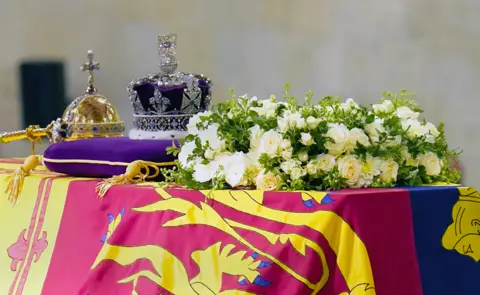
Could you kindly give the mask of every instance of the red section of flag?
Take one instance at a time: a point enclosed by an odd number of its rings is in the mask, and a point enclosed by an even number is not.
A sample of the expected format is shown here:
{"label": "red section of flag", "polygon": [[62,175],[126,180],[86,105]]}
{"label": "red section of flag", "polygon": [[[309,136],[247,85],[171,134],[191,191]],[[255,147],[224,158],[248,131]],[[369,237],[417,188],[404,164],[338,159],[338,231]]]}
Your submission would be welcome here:
{"label": "red section of flag", "polygon": [[[101,201],[96,198],[94,181],[74,181],[70,185],[61,225],[50,267],[42,294],[49,295],[79,294],[84,295],[132,294],[133,283],[122,284],[117,282],[140,271],[156,272],[154,263],[146,259],[139,259],[123,267],[115,261],[103,261],[94,270],[90,268],[104,245],[102,239],[112,221],[121,213],[123,217],[114,232],[107,240],[107,244],[131,248],[148,245],[157,245],[167,250],[182,262],[189,281],[199,274],[200,268],[192,258],[192,252],[206,249],[219,242],[221,251],[229,244],[234,246],[229,255],[245,250],[244,260],[251,256],[253,261],[261,261],[261,266],[257,270],[259,275],[254,282],[248,282],[238,275],[222,275],[221,291],[234,289],[247,290],[255,294],[311,294],[311,289],[286,271],[285,267],[312,282],[318,282],[323,272],[320,257],[308,246],[304,257],[287,241],[284,245],[277,241],[273,244],[260,234],[244,229],[235,229],[241,236],[261,252],[257,253],[225,232],[212,226],[190,225],[171,227],[160,227],[166,222],[182,215],[172,211],[143,213],[132,210],[162,200],[152,187],[119,186],[113,187],[107,197]],[[367,246],[375,279],[377,294],[404,295],[420,295],[419,273],[403,272],[403,268],[412,269],[412,262],[416,266],[409,198],[408,191],[377,190],[371,191],[361,190],[332,193],[323,204],[305,202],[299,193],[265,193],[264,205],[273,208],[301,212],[312,212],[318,210],[334,210],[349,223]],[[315,230],[302,226],[287,225],[280,221],[271,221],[244,213],[213,200],[207,200],[208,205],[224,218],[277,234],[297,234],[316,242],[324,251],[330,273],[328,282],[319,294],[330,295],[347,291],[347,284],[336,264],[336,257],[325,238]],[[152,281],[141,276],[134,286],[139,295],[150,294],[170,294]],[[172,189],[167,191],[173,196],[187,200],[198,206],[206,201],[205,196],[196,191]],[[284,264],[284,269],[261,253],[271,255]]]}

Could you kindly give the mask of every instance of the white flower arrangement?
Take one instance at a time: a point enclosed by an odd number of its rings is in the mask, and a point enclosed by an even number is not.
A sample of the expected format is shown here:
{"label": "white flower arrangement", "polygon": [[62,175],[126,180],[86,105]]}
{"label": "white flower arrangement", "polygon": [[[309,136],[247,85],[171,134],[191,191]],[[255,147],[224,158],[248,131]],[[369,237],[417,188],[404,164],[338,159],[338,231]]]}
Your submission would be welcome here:
{"label": "white flower arrangement", "polygon": [[213,110],[198,114],[191,119],[188,125],[188,135],[184,140],[180,149],[173,148],[169,151],[178,154],[177,169],[164,172],[165,180],[194,189],[252,188],[268,191],[277,190],[325,190],[346,188],[412,186],[440,182],[456,183],[460,178],[460,173],[451,167],[449,160],[458,154],[449,150],[443,131],[443,125],[436,126],[419,118],[421,111],[412,99],[413,95],[404,91],[398,94],[385,92],[381,103],[363,107],[350,98],[344,102],[334,97],[323,98],[317,104],[313,104],[313,92],[306,93],[305,104],[299,105],[289,92],[288,84],[284,96],[285,102],[278,102],[273,94],[269,99],[261,100],[245,95],[214,106]]}

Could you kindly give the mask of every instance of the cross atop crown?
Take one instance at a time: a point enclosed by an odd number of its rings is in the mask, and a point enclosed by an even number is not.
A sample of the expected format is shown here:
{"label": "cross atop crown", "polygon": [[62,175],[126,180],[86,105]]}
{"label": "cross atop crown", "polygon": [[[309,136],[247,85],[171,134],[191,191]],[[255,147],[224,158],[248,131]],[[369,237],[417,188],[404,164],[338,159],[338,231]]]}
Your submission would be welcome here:
{"label": "cross atop crown", "polygon": [[94,85],[94,71],[98,71],[100,68],[100,63],[95,61],[94,60],[94,54],[92,50],[89,50],[87,53],[88,62],[84,64],[81,66],[81,70],[89,73],[88,84],[88,86],[85,92],[88,94],[93,94],[97,92],[97,91]]}

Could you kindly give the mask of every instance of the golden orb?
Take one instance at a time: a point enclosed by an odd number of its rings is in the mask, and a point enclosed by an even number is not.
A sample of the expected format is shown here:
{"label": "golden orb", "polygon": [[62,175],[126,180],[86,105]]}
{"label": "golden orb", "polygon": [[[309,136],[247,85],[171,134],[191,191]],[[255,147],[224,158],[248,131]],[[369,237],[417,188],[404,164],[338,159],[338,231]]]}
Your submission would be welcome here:
{"label": "golden orb", "polygon": [[125,128],[124,124],[120,119],[117,108],[103,96],[95,93],[96,94],[87,94],[74,100],[67,108],[63,114],[62,121],[69,126],[69,133],[65,140],[72,140],[96,137],[114,137],[123,136]]}

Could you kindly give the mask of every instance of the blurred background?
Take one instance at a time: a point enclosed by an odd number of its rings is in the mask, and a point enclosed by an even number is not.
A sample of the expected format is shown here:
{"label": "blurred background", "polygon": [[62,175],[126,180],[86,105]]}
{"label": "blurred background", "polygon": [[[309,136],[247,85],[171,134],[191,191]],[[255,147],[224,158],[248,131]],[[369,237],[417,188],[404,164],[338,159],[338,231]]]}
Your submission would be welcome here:
{"label": "blurred background", "polygon": [[[452,147],[463,147],[461,159],[465,167],[464,184],[480,187],[480,124],[476,114],[480,107],[480,0],[299,0],[295,1],[263,0],[172,0],[168,1],[140,0],[133,1],[121,0],[51,0],[37,1],[0,0],[0,132],[24,128],[22,94],[33,93],[34,100],[28,102],[27,115],[59,116],[65,104],[83,93],[88,77],[78,69],[86,60],[86,51],[91,48],[102,65],[95,82],[99,92],[107,97],[118,107],[123,120],[131,127],[131,110],[126,91],[129,80],[157,71],[157,35],[171,32],[178,33],[179,70],[205,74],[214,81],[213,101],[221,101],[229,98],[228,88],[233,87],[237,93],[265,97],[271,93],[282,93],[284,83],[290,83],[299,100],[311,88],[318,98],[332,94],[353,98],[363,104],[378,102],[383,90],[397,91],[404,88],[417,94],[417,100],[429,120],[435,123],[445,122],[447,135]],[[0,146],[0,157],[28,156],[28,141]],[[57,117],[46,118],[48,122]]]}

